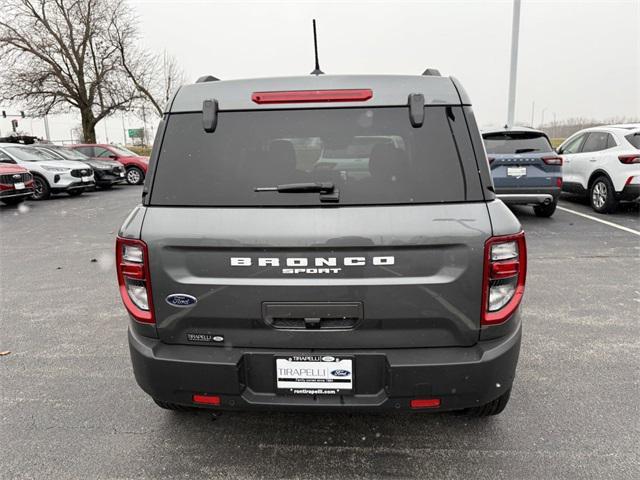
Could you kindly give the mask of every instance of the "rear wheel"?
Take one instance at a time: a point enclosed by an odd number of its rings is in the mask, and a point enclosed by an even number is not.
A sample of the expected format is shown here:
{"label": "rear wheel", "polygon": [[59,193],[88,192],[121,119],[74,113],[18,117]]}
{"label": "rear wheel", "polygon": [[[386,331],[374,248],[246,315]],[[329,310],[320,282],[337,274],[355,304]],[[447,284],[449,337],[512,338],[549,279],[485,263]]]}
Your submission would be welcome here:
{"label": "rear wheel", "polygon": [[537,205],[533,207],[535,215],[539,217],[550,217],[554,214],[557,205],[557,201],[553,201],[552,203],[543,205]]}
{"label": "rear wheel", "polygon": [[74,197],[82,195],[83,192],[84,194],[84,190],[82,189],[73,189],[75,190],[71,190],[67,191],[68,195]]}
{"label": "rear wheel", "polygon": [[505,408],[510,398],[511,388],[502,395],[496,399],[484,405],[477,407],[473,407],[465,410],[464,413],[469,416],[476,417],[484,417],[496,415],[500,414]]}
{"label": "rear wheel", "polygon": [[140,168],[136,167],[128,167],[126,174],[126,179],[128,184],[135,185],[141,184],[144,180],[144,174]]}
{"label": "rear wheel", "polygon": [[48,182],[42,177],[34,175],[34,192],[31,197],[35,200],[44,200],[49,198],[51,194],[50,188]]}
{"label": "rear wheel", "polygon": [[154,402],[160,407],[167,410],[184,412],[192,410],[190,407],[185,406],[159,400],[154,398]]}
{"label": "rear wheel", "polygon": [[16,205],[24,201],[25,199],[25,197],[16,197],[12,198],[2,199],[2,202],[7,205]]}
{"label": "rear wheel", "polygon": [[589,199],[591,207],[598,213],[613,213],[617,208],[617,201],[615,198],[615,191],[613,185],[609,179],[609,178],[603,175],[595,179],[591,186],[589,193]]}

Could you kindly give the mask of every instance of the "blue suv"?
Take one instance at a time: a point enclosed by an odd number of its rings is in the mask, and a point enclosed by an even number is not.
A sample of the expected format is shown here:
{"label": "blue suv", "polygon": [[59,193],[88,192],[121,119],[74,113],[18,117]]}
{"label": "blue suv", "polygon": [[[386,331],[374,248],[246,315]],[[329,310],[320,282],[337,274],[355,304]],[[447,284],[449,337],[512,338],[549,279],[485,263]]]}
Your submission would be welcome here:
{"label": "blue suv", "polygon": [[482,134],[489,161],[495,189],[499,198],[507,204],[533,205],[535,214],[540,217],[551,217],[555,211],[562,186],[562,159],[555,152],[548,137],[544,132],[524,127],[515,127],[511,128],[487,131]]}

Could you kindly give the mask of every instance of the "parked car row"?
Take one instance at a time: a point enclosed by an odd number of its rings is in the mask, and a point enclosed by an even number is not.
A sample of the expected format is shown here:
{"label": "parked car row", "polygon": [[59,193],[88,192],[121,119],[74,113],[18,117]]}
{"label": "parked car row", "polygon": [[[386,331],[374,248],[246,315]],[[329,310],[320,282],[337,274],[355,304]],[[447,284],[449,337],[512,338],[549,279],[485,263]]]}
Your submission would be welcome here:
{"label": "parked car row", "polygon": [[507,204],[533,205],[535,214],[544,217],[553,216],[561,191],[587,196],[592,208],[598,213],[610,213],[615,211],[620,201],[640,201],[640,124],[624,124],[589,128],[579,131],[567,139],[555,150],[545,132],[524,127],[517,127],[484,131],[483,136],[497,195]]}
{"label": "parked car row", "polygon": [[24,145],[12,143],[0,143],[0,201],[6,204],[17,204],[27,198],[42,200],[49,198],[53,194],[66,193],[71,196],[78,196],[87,190],[97,188],[107,189],[118,183],[141,184],[144,180],[148,164],[148,158],[139,156],[125,148],[108,145],[75,145],[67,147],[50,144],[40,144]]}

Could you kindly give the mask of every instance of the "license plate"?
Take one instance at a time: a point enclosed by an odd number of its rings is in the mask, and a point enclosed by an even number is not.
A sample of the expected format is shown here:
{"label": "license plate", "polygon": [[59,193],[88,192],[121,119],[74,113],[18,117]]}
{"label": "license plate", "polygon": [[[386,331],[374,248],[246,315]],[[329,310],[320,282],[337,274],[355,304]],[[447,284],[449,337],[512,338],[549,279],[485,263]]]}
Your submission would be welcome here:
{"label": "license plate", "polygon": [[292,355],[292,356],[276,358],[276,391],[281,394],[298,395],[346,395],[353,394],[354,377],[353,358],[337,357],[326,355]]}
{"label": "license plate", "polygon": [[17,182],[19,183],[14,183],[14,188],[17,190],[21,190],[25,188],[25,184],[22,182]]}
{"label": "license plate", "polygon": [[87,183],[85,182],[89,182],[91,181],[91,177],[85,176],[87,177],[83,177],[82,176],[81,181]]}
{"label": "license plate", "polygon": [[526,167],[508,167],[507,170],[507,175],[510,176],[515,177],[519,177],[526,176],[527,171]]}

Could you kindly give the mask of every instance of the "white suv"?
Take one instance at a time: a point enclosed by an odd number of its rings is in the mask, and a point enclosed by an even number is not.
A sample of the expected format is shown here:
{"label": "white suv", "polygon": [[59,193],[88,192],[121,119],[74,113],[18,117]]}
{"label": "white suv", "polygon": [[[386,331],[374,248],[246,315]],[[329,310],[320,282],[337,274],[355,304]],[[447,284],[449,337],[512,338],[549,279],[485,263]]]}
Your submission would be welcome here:
{"label": "white suv", "polygon": [[64,160],[60,160],[52,154],[30,146],[10,143],[0,143],[0,161],[19,165],[31,172],[34,178],[34,190],[33,199],[38,200],[46,199],[53,193],[61,193],[65,192],[72,196],[77,196],[81,194],[88,188],[95,186],[93,170],[87,165],[81,162]]}
{"label": "white suv", "polygon": [[619,201],[638,201],[640,197],[640,124],[625,124],[594,127],[579,131],[563,142],[556,151],[564,159],[562,191],[581,194],[587,194],[591,205],[594,210],[601,213],[610,213],[615,211]]}

